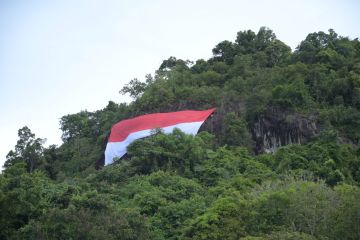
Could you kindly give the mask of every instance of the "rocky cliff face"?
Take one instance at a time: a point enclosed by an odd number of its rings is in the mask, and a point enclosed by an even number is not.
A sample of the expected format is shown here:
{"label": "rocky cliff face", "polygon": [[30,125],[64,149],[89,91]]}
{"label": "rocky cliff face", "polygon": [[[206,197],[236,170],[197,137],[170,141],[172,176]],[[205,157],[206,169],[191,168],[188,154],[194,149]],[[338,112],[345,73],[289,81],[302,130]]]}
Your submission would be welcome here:
{"label": "rocky cliff face", "polygon": [[306,117],[300,114],[287,110],[276,107],[268,107],[265,112],[258,117],[253,124],[251,131],[255,144],[255,153],[268,153],[276,151],[276,149],[282,146],[295,143],[300,144],[308,142],[310,139],[318,134],[320,130],[318,125],[314,117]]}
{"label": "rocky cliff face", "polygon": [[[250,131],[254,144],[254,151],[256,154],[261,153],[271,153],[276,151],[279,147],[291,144],[302,144],[307,142],[317,135],[320,131],[319,125],[316,120],[315,116],[311,117],[305,116],[288,109],[280,108],[282,107],[269,106],[252,124],[251,122]],[[228,112],[236,112],[240,116],[246,112],[245,105],[242,101],[233,101],[232,104],[228,104],[217,107],[216,112],[210,117],[205,122],[200,129],[200,131],[207,131],[216,135],[217,135],[220,140],[224,130],[224,118]],[[186,107],[173,105],[170,108],[158,110],[163,112],[178,111],[188,109],[198,109],[200,110],[212,107],[210,106],[195,106],[189,107],[187,104]]]}

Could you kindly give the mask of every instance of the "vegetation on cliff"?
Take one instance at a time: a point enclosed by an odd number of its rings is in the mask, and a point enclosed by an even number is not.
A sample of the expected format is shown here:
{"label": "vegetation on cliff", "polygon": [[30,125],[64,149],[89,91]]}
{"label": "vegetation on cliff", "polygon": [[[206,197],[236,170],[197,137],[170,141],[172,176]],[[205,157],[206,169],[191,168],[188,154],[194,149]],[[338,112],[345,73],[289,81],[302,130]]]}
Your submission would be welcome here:
{"label": "vegetation on cliff", "polygon": [[[295,51],[279,40],[271,30],[263,27],[256,33],[250,30],[238,32],[235,42],[224,41],[214,46],[212,58],[193,62],[172,57],[164,61],[154,75],[147,75],[144,81],[133,79],[119,91],[134,98],[130,104],[110,102],[104,109],[93,112],[84,111],[62,117],[60,121],[63,145],[44,147],[44,141],[36,137],[27,126],[19,130],[19,139],[14,149],[10,151],[0,177],[0,239],[244,239],[251,240],[276,239],[360,239],[360,41],[337,35],[335,31],[311,33],[299,45]],[[177,130],[169,135],[159,133],[151,137],[134,142],[128,149],[128,155],[111,166],[101,168],[106,140],[112,125],[120,120],[142,114],[190,109],[204,109],[217,107],[216,114],[206,122],[197,136],[188,136]]]}

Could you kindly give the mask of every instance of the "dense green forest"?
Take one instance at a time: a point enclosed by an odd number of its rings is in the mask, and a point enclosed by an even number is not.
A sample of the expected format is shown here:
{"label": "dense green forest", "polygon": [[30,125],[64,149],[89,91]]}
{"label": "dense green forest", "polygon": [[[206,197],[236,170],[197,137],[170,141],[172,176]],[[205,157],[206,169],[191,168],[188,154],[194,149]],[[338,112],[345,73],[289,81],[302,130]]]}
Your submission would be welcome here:
{"label": "dense green forest", "polygon": [[[43,139],[37,138],[27,126],[19,129],[17,146],[9,153],[0,178],[0,239],[225,239],[263,240],[268,239],[360,239],[360,40],[340,36],[334,31],[311,33],[299,44],[295,51],[278,39],[271,29],[263,27],[256,33],[250,30],[237,32],[235,41],[222,41],[214,47],[212,57],[207,60],[200,59],[194,62],[171,57],[163,62],[153,75],[147,75],[144,80],[133,79],[120,90],[120,94],[129,94],[134,100],[130,103],[117,103],[110,101],[104,109],[93,112],[84,111],[62,117],[60,122],[63,144],[45,147]],[[152,137],[136,141],[129,146],[127,156],[103,168],[103,153],[111,126],[121,120],[147,113],[166,112],[189,109],[201,110],[216,107],[218,111],[203,125],[198,136],[187,135],[176,129],[170,136],[160,132]]]}

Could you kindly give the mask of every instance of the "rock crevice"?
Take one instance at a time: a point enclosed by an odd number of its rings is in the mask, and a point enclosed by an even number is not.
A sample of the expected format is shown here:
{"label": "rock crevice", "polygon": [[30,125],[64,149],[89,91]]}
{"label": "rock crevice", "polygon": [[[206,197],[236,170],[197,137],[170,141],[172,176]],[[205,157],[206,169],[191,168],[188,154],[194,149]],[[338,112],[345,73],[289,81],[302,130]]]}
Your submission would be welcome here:
{"label": "rock crevice", "polygon": [[316,122],[315,117],[304,116],[298,113],[276,107],[268,107],[262,114],[258,116],[251,127],[251,131],[255,145],[255,153],[271,153],[282,146],[290,144],[302,144],[308,142],[312,137],[316,136],[319,132],[318,124]]}

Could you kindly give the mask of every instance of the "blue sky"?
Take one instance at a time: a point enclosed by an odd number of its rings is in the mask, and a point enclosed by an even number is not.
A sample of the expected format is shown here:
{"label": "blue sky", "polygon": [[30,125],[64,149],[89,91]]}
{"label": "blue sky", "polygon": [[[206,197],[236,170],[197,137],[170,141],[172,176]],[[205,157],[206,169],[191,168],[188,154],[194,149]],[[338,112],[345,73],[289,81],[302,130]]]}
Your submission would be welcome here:
{"label": "blue sky", "polygon": [[237,31],[250,29],[256,32],[262,25],[273,29],[278,38],[294,49],[308,33],[327,30],[332,27],[338,34],[352,38],[360,37],[360,1],[332,1],[312,0],[292,1],[280,0],[266,1],[256,0],[248,1],[224,0],[220,1],[190,0],[167,1],[163,0],[145,1],[119,1],[113,0],[83,1],[79,0],[43,1],[0,0],[0,164],[2,165],[9,150],[13,149],[17,139],[17,130],[26,125],[40,138],[47,138],[47,144],[60,144],[59,120],[61,116],[85,110],[93,111],[105,107],[109,99],[118,102],[130,101],[127,96],[122,96],[117,92],[132,78],[144,79],[145,74],[149,73],[153,74],[163,60],[171,56],[184,59],[194,60],[211,57],[211,49],[222,40],[234,40]]}

